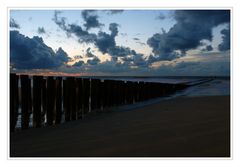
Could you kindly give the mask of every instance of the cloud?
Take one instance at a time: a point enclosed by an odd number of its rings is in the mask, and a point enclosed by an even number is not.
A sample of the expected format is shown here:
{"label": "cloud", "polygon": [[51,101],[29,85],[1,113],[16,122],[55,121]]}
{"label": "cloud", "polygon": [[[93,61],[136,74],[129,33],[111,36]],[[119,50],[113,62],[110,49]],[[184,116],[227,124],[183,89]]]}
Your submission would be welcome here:
{"label": "cloud", "polygon": [[116,37],[118,34],[118,30],[119,24],[115,23],[110,23],[109,26],[109,30],[111,31],[111,35],[112,37]]}
{"label": "cloud", "polygon": [[45,27],[38,27],[38,31],[37,29],[38,34],[45,34],[46,32],[44,28]]}
{"label": "cloud", "polygon": [[54,12],[54,16],[52,20],[59,26],[62,30],[67,31],[66,22],[66,18],[64,17],[59,17],[59,14],[63,13],[62,12],[57,10]]}
{"label": "cloud", "polygon": [[104,54],[109,52],[109,48],[114,48],[116,46],[115,37],[108,34],[104,32],[99,32],[97,38],[95,42],[95,44],[99,50],[100,51]]}
{"label": "cloud", "polygon": [[77,37],[78,37],[78,42],[83,43],[91,43],[95,41],[97,36],[95,35],[97,34],[90,33],[82,28],[81,26],[74,24],[67,24],[66,22],[66,18],[64,17],[59,17],[60,11],[55,11],[53,20],[62,30],[66,32],[67,36],[70,37],[72,33],[73,34]]}
{"label": "cloud", "polygon": [[20,29],[20,25],[12,18],[10,18],[10,28],[13,28]]}
{"label": "cloud", "polygon": [[115,10],[104,10],[108,13],[107,14],[111,15],[120,14],[124,12],[124,10],[121,10],[117,9]]}
{"label": "cloud", "polygon": [[68,55],[60,46],[59,48],[56,52],[55,57],[58,61],[66,63],[67,62],[72,58],[68,57]]}
{"label": "cloud", "polygon": [[74,66],[72,67],[80,67],[84,65],[84,61],[80,60],[72,65]]}
{"label": "cloud", "polygon": [[156,17],[156,19],[163,20],[167,17],[162,13],[158,13],[160,14]]}
{"label": "cloud", "polygon": [[43,39],[37,36],[30,38],[21,34],[17,31],[10,31],[10,62],[12,67],[18,69],[44,69],[57,68],[65,64],[69,59],[68,55],[60,47],[56,53],[52,50],[52,48],[47,46],[43,41]]}
{"label": "cloud", "polygon": [[133,56],[133,63],[135,66],[142,67],[147,67],[148,66],[147,62],[148,63],[143,57],[143,54],[136,54],[134,55]]}
{"label": "cloud", "polygon": [[119,46],[115,46],[111,48],[110,47],[108,52],[111,56],[124,57],[128,55],[132,55],[136,54],[136,52],[128,47]]}
{"label": "cloud", "polygon": [[208,45],[203,49],[201,50],[204,51],[212,51],[213,49],[214,48],[210,45]]}
{"label": "cloud", "polygon": [[95,14],[93,13],[96,11],[92,10],[85,10],[83,11],[82,12],[82,16],[85,22],[84,27],[85,27],[87,31],[92,28],[99,28],[104,25],[102,24],[98,21],[98,16]]}
{"label": "cloud", "polygon": [[112,60],[105,61],[101,63],[98,63],[98,64],[91,67],[86,70],[88,73],[92,73],[96,75],[110,75],[114,74],[115,75],[119,75],[117,74],[121,75],[125,73],[127,74],[132,72],[134,70],[130,68],[127,64],[121,63],[118,62],[112,59]]}
{"label": "cloud", "polygon": [[141,45],[144,46],[147,45],[139,40],[141,39],[135,37],[135,38],[132,39],[135,41],[137,41],[135,42]]}
{"label": "cloud", "polygon": [[105,32],[101,32],[101,30],[98,34],[97,37],[94,42],[95,45],[99,50],[101,52],[104,54],[108,53],[111,56],[115,57],[115,56],[119,57],[123,57],[127,55],[133,54],[137,53],[135,51],[130,49],[129,47],[119,46],[116,45],[115,37],[118,35],[118,26],[120,26],[116,23],[110,23],[109,26],[109,30],[111,33],[109,34]]}
{"label": "cloud", "polygon": [[219,52],[202,52],[193,56],[192,59],[189,57],[183,58],[173,61],[170,62],[164,61],[160,63],[156,63],[152,70],[151,69],[151,73],[155,75],[168,76],[229,76],[230,74],[230,53],[229,51],[221,52],[217,51]]}
{"label": "cloud", "polygon": [[87,48],[86,52],[86,56],[90,58],[93,57],[97,57],[93,54],[92,54],[90,46],[89,48]]}
{"label": "cloud", "polygon": [[185,56],[186,51],[197,48],[201,44],[201,40],[205,39],[211,41],[212,39],[212,28],[213,28],[221,24],[228,23],[230,22],[230,10],[176,10],[173,15],[176,21],[172,28],[166,33],[163,29],[161,33],[157,33],[148,39],[147,43],[152,49],[153,54],[156,56],[158,60],[168,60],[170,61],[180,57]]}
{"label": "cloud", "polygon": [[123,57],[128,55],[132,55],[136,54],[136,52],[128,47],[121,46],[117,46],[116,43],[115,38],[118,34],[118,26],[120,26],[116,23],[111,23],[109,26],[110,34],[108,34],[104,32],[99,32],[96,39],[95,44],[101,53],[102,52],[103,54],[107,53],[112,56],[115,57]]}
{"label": "cloud", "polygon": [[119,34],[123,37],[126,37],[127,35],[127,33],[121,33]]}
{"label": "cloud", "polygon": [[82,29],[81,26],[79,26],[75,24],[69,24],[66,30],[67,33],[72,34],[70,33],[74,34],[77,38],[78,36],[78,42],[83,43],[91,43],[95,41],[97,37],[96,34],[90,33],[89,32]]}
{"label": "cloud", "polygon": [[67,24],[65,18],[60,18],[59,15],[60,13],[56,10],[54,16],[53,20],[57,25],[69,35],[73,34],[78,38],[78,42],[83,43],[83,42],[88,43],[93,43],[98,49],[98,50],[104,54],[108,53],[112,56],[125,56],[129,54],[135,53],[135,51],[127,47],[119,46],[116,45],[115,37],[118,35],[118,30],[119,24],[115,23],[111,23],[109,24],[109,28],[110,34],[109,34],[105,32],[99,31],[98,34],[90,33],[86,30],[83,30],[81,26],[74,24]]}
{"label": "cloud", "polygon": [[222,43],[218,45],[218,49],[221,51],[225,51],[230,49],[230,27],[228,24],[228,28],[224,29],[221,31],[222,37]]}
{"label": "cloud", "polygon": [[95,56],[93,59],[86,60],[88,61],[86,62],[90,65],[97,65],[100,61],[100,59],[99,58]]}
{"label": "cloud", "polygon": [[[120,24],[114,23],[110,23],[109,25],[109,29],[110,33],[108,33],[100,31],[96,34],[92,33],[90,33],[86,30],[82,29],[83,28],[79,25],[73,24],[66,24],[66,19],[59,18],[58,13],[55,12],[54,19],[53,19],[56,24],[69,35],[69,36],[73,34],[78,38],[78,42],[83,43],[83,42],[88,43],[92,43],[97,47],[100,52],[104,54],[108,54],[113,57],[124,57],[129,55],[136,56],[144,56],[141,54],[137,54],[136,51],[131,49],[132,48],[121,46],[117,46],[115,39],[119,32],[118,28]],[[87,56],[89,57],[93,57],[95,58],[88,61],[89,64],[93,65],[99,63],[99,62],[95,57],[97,57],[90,52],[90,48],[88,48],[87,51]],[[88,13],[90,12],[91,13],[95,11],[88,11]],[[140,64],[139,61],[138,64]]]}
{"label": "cloud", "polygon": [[[88,74],[99,75],[116,75],[123,76],[121,75],[136,76],[144,76],[142,75],[151,76],[230,76],[230,66],[229,51],[225,52],[214,52],[216,53],[211,52],[201,53],[201,61],[192,61],[188,59],[169,62],[163,62],[159,67],[154,67],[146,68],[147,63],[142,56],[130,56],[122,57],[123,62],[116,61],[114,58],[110,60],[94,65],[84,64],[81,63],[81,66],[77,67],[78,71],[71,68],[68,70],[78,72],[79,70]],[[132,68],[132,66],[137,66],[137,68]]]}
{"label": "cloud", "polygon": [[112,34],[108,34],[104,32],[99,32],[97,36],[97,38],[95,42],[95,44],[98,48],[103,54],[111,52],[109,51],[116,46],[115,38],[118,34],[118,24],[116,23],[112,23],[109,25],[109,29],[111,33]]}
{"label": "cloud", "polygon": [[135,43],[141,44],[139,45],[145,46],[146,44],[142,42],[138,41]]}
{"label": "cloud", "polygon": [[76,55],[75,54],[74,59],[81,59],[84,58],[80,55]]}
{"label": "cloud", "polygon": [[159,57],[157,57],[154,55],[151,54],[149,55],[147,60],[149,64],[151,64],[157,61],[159,61],[159,58],[158,60]]}
{"label": "cloud", "polygon": [[138,41],[141,39],[135,37],[134,39],[133,37],[133,40]]}

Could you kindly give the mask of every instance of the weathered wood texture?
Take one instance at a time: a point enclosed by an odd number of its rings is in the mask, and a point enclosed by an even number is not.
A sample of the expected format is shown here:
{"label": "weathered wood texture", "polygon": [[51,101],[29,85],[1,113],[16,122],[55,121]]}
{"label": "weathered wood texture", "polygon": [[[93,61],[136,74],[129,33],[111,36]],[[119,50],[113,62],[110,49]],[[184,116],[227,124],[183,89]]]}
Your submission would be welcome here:
{"label": "weathered wood texture", "polygon": [[[110,80],[106,80],[70,77],[54,77],[50,76],[46,77],[40,76],[33,76],[32,79],[26,75],[20,75],[20,88],[18,84],[18,75],[14,74],[10,74],[10,129],[12,133],[15,129],[18,116],[18,108],[21,107],[21,129],[27,129],[30,124],[30,114],[33,114],[32,126],[36,128],[40,127],[46,124],[52,126],[50,125],[60,124],[64,118],[65,122],[84,118],[89,112],[94,111],[100,112],[109,107],[135,103],[171,94],[178,90],[184,89],[188,85],[180,84],[169,84],[161,83],[141,82]],[[21,95],[19,99],[19,87],[21,91]],[[32,80],[32,86],[30,85]]]}

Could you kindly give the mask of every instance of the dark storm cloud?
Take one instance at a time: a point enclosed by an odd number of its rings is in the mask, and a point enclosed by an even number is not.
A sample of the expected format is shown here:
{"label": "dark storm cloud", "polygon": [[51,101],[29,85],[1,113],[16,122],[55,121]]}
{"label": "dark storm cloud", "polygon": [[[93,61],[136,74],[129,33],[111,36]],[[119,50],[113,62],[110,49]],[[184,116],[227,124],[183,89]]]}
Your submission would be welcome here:
{"label": "dark storm cloud", "polygon": [[12,18],[10,20],[10,27],[13,28],[20,29],[20,25]]}
{"label": "dark storm cloud", "polygon": [[60,46],[59,49],[56,51],[55,58],[61,62],[67,62],[71,59],[68,57],[68,55]]}
{"label": "dark storm cloud", "polygon": [[111,31],[111,35],[112,37],[116,37],[118,34],[118,30],[119,24],[115,23],[110,23],[109,26],[109,30]]}
{"label": "dark storm cloud", "polygon": [[99,32],[97,38],[95,42],[95,44],[99,50],[100,51],[104,54],[109,52],[110,48],[114,48],[116,46],[115,37],[110,35],[111,34],[108,34],[104,32]]}
{"label": "dark storm cloud", "polygon": [[86,72],[91,72],[95,74],[97,74],[112,75],[113,73],[116,74],[121,74],[126,73],[126,75],[133,71],[133,69],[131,69],[129,65],[124,63],[120,63],[112,59],[110,60],[108,60],[93,66],[92,67],[87,69],[88,71]]}
{"label": "dark storm cloud", "polygon": [[155,56],[151,54],[150,54],[147,60],[149,64],[151,64],[157,61],[160,61],[157,59],[159,58]]}
{"label": "dark storm cloud", "polygon": [[81,60],[73,64],[73,66],[78,67],[80,67],[84,65],[84,61]]}
{"label": "dark storm cloud", "polygon": [[132,39],[135,41],[137,41],[135,42],[141,45],[144,46],[147,45],[139,40],[141,39],[135,37],[135,38]]}
{"label": "dark storm cloud", "polygon": [[87,63],[90,65],[95,65],[99,64],[100,60],[98,57],[95,57],[92,59],[87,60]]}
{"label": "dark storm cloud", "polygon": [[112,56],[115,57],[123,57],[128,55],[132,55],[136,54],[136,52],[128,47],[121,46],[117,46],[116,43],[115,38],[118,34],[118,26],[120,26],[116,23],[111,23],[109,26],[110,34],[108,34],[104,32],[99,32],[97,38],[97,39],[95,42],[95,44],[99,50],[100,51],[104,54],[107,53]]}
{"label": "dark storm cloud", "polygon": [[156,19],[163,20],[167,17],[163,14],[161,12],[156,18]]}
{"label": "dark storm cloud", "polygon": [[95,44],[99,50],[100,51],[104,54],[107,53],[111,52],[112,49],[113,51],[116,46],[115,38],[118,34],[118,24],[114,23],[112,23],[109,25],[109,29],[111,33],[112,34],[108,34],[104,32],[99,32],[96,39]]}
{"label": "dark storm cloud", "polygon": [[138,41],[135,43],[141,44],[139,45],[145,46],[146,44],[142,42]]}
{"label": "dark storm cloud", "polygon": [[212,51],[213,49],[214,48],[210,45],[208,45],[203,49],[201,50],[204,51]]}
{"label": "dark storm cloud", "polygon": [[228,25],[228,28],[222,30],[221,33],[223,35],[222,38],[222,42],[221,45],[220,43],[218,47],[220,51],[225,51],[230,49],[230,28]]}
{"label": "dark storm cloud", "polygon": [[95,41],[96,39],[96,34],[90,33],[89,32],[82,29],[81,26],[79,26],[75,24],[69,24],[67,30],[66,28],[67,33],[72,34],[74,34],[77,38],[78,36],[78,42],[82,43],[86,42],[84,43],[91,43]]}
{"label": "dark storm cloud", "polygon": [[93,57],[97,57],[91,52],[91,48],[87,48],[86,52],[86,56],[90,58]]}
{"label": "dark storm cloud", "polygon": [[[88,43],[92,43],[97,47],[100,52],[104,54],[108,54],[113,57],[124,57],[129,55],[134,56],[136,56],[134,65],[135,64],[143,65],[142,64],[144,63],[140,63],[141,59],[140,60],[140,56],[144,56],[142,54],[138,54],[135,50],[133,50],[128,47],[121,46],[117,46],[115,38],[118,36],[119,30],[118,31],[119,24],[115,23],[110,23],[109,25],[109,29],[110,33],[108,33],[100,31],[96,34],[92,33],[90,33],[86,30],[82,29],[82,27],[78,25],[74,24],[66,24],[66,23],[65,19],[59,18],[58,13],[55,12],[54,19],[53,19],[57,25],[69,35],[74,35],[78,38],[78,42],[83,43],[83,42]],[[99,63],[99,62],[96,56],[90,52],[90,47],[89,49],[88,47],[86,56],[89,57],[94,57],[94,59],[90,59],[87,64],[94,65]],[[94,13],[94,11],[89,11],[86,13]]]}
{"label": "dark storm cloud", "polygon": [[141,39],[135,37],[134,39],[133,37],[133,40],[138,41]]}
{"label": "dark storm cloud", "polygon": [[[118,30],[119,25],[116,23],[111,23],[109,24],[109,28],[110,34],[109,34],[105,32],[99,31],[98,34],[90,33],[86,30],[83,30],[81,26],[74,24],[66,24],[66,19],[64,18],[60,18],[59,15],[60,12],[55,11],[54,17],[53,19],[56,24],[69,35],[73,34],[78,38],[78,42],[83,43],[83,42],[88,43],[93,43],[99,50],[101,52],[104,54],[108,53],[112,56],[125,56],[129,54],[135,53],[135,51],[127,47],[119,46],[116,45],[115,37],[117,36],[119,31]],[[88,13],[90,12],[94,12],[92,11],[88,11]]]}
{"label": "dark storm cloud", "polygon": [[149,63],[146,59],[146,57],[145,59],[143,54],[141,54],[135,53],[134,55],[126,56],[127,57],[122,57],[121,60],[122,60],[124,65],[133,66],[142,67],[140,68],[147,67],[148,67]]}
{"label": "dark storm cloud", "polygon": [[49,47],[44,43],[42,38],[35,36],[32,38],[27,37],[21,34],[17,31],[10,31],[10,62],[12,67],[18,69],[39,69],[56,68],[61,66],[65,64],[69,59],[68,55],[60,47],[56,53]]}
{"label": "dark storm cloud", "polygon": [[99,28],[104,25],[100,23],[98,19],[98,14],[97,16],[94,12],[96,11],[92,10],[85,10],[83,11],[82,12],[82,16],[85,22],[84,26],[86,29],[87,30],[91,29],[92,28]]}
{"label": "dark storm cloud", "polygon": [[71,34],[74,34],[77,38],[78,36],[78,42],[83,43],[83,42],[88,43],[94,42],[96,39],[96,34],[90,33],[82,28],[81,26],[74,24],[67,24],[66,22],[66,18],[64,17],[59,17],[60,11],[55,11],[53,20],[62,30],[66,32],[66,33],[69,38]]}
{"label": "dark storm cloud", "polygon": [[167,32],[163,31],[162,33],[157,33],[148,39],[147,43],[152,49],[153,54],[157,57],[158,60],[172,60],[181,57],[185,55],[186,51],[197,48],[201,44],[201,40],[205,39],[211,41],[212,39],[212,28],[224,23],[230,23],[230,10],[176,10],[173,16],[177,23]]}
{"label": "dark storm cloud", "polygon": [[45,34],[46,32],[44,28],[45,27],[38,27],[38,31],[37,29],[38,34]]}
{"label": "dark storm cloud", "polygon": [[104,10],[108,13],[106,14],[112,15],[116,14],[120,14],[124,12],[124,10],[121,10],[118,9],[114,10]]}
{"label": "dark storm cloud", "polygon": [[76,55],[75,54],[74,59],[82,59],[84,57],[80,55]]}
{"label": "dark storm cloud", "polygon": [[123,37],[126,37],[127,35],[127,33],[121,33],[119,34]]}
{"label": "dark storm cloud", "polygon": [[60,11],[55,11],[54,14],[54,16],[52,20],[63,30],[67,31],[66,18],[64,17],[59,17],[59,14],[63,13]]}
{"label": "dark storm cloud", "polygon": [[141,67],[145,67],[149,65],[147,64],[148,62],[143,58],[143,54],[136,54],[134,55],[133,56],[133,65]]}
{"label": "dark storm cloud", "polygon": [[109,48],[109,52],[108,52],[111,56],[124,57],[124,56],[136,54],[136,52],[128,47],[118,46],[116,46],[112,48]]}
{"label": "dark storm cloud", "polygon": [[118,34],[118,26],[120,26],[116,23],[112,23],[109,25],[109,29],[111,33],[109,34],[105,32],[99,32],[97,36],[96,40],[94,43],[101,53],[102,52],[103,54],[107,53],[112,56],[123,57],[127,55],[134,54],[136,54],[136,52],[127,47],[121,46],[117,46],[116,43],[115,38]]}

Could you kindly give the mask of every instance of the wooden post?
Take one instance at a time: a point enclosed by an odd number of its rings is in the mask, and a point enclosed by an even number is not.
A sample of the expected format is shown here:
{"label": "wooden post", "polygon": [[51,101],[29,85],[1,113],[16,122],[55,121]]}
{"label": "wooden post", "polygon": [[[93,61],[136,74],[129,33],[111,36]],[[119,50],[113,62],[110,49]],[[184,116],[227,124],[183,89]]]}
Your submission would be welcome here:
{"label": "wooden post", "polygon": [[118,93],[119,95],[119,103],[120,105],[124,104],[125,100],[125,94],[124,85],[124,81],[119,81]]}
{"label": "wooden post", "polygon": [[69,87],[68,87],[70,94],[69,98],[70,108],[71,108],[70,110],[71,116],[71,120],[76,120],[76,105],[77,107],[76,102],[76,85],[75,78],[73,77],[69,77]]}
{"label": "wooden post", "polygon": [[84,113],[88,113],[89,111],[89,104],[90,90],[90,80],[87,78],[83,78],[83,95],[82,93],[83,97],[83,105]]}
{"label": "wooden post", "polygon": [[91,79],[91,108],[92,110],[97,109],[101,108],[100,107],[100,97],[101,99],[100,94],[100,87],[101,81],[98,79]]}
{"label": "wooden post", "polygon": [[115,92],[115,81],[113,80],[109,80],[109,84],[108,88],[109,86],[108,92],[109,90],[109,99],[110,103],[109,106],[114,106],[116,101]]}
{"label": "wooden post", "polygon": [[55,92],[54,88],[55,90],[54,83],[54,78],[50,76],[47,79],[47,94],[46,92],[47,96],[47,124],[49,125],[53,125],[54,115],[54,103],[55,101],[54,96]]}
{"label": "wooden post", "polygon": [[140,89],[139,96],[139,101],[143,101],[144,99],[144,93],[145,93],[144,89],[144,85],[145,83],[141,81],[140,83],[139,81],[139,91]]}
{"label": "wooden post", "polygon": [[99,94],[100,98],[100,108],[103,109],[104,107],[105,100],[104,87],[104,80],[100,80],[100,86],[99,91],[100,89],[100,96]]}
{"label": "wooden post", "polygon": [[12,133],[15,129],[16,123],[17,123],[18,113],[18,109],[19,105],[18,100],[19,100],[18,95],[18,76],[15,74],[10,74],[10,130]]}
{"label": "wooden post", "polygon": [[120,89],[119,91],[120,87],[120,81],[115,81],[114,90],[115,101],[115,105],[120,105]]}
{"label": "wooden post", "polygon": [[57,77],[56,80],[56,117],[55,124],[59,124],[61,123],[62,113],[62,77]]}
{"label": "wooden post", "polygon": [[106,87],[107,83],[107,80],[103,80],[103,82],[101,82],[102,97],[102,104],[103,108],[106,108],[107,107],[107,103],[108,99],[107,101],[108,96],[107,91],[107,85]]}
{"label": "wooden post", "polygon": [[83,114],[82,112],[83,110],[83,91],[82,78],[77,78],[76,80],[77,84],[76,82],[77,86],[77,94],[76,98],[77,104],[77,119],[78,119],[82,118]]}
{"label": "wooden post", "polygon": [[41,93],[42,81],[43,77],[41,76],[33,76],[33,127],[36,128],[41,127]]}
{"label": "wooden post", "polygon": [[107,95],[106,84],[107,84],[106,80],[103,80],[101,84],[102,92],[102,104],[104,110],[107,106]]}
{"label": "wooden post", "polygon": [[134,89],[133,91],[134,85],[133,86],[134,83],[130,81],[127,81],[126,84],[127,94],[126,98],[127,96],[127,102],[128,104],[132,104],[133,103],[134,95]]}
{"label": "wooden post", "polygon": [[29,98],[30,98],[29,95],[31,91],[30,79],[29,79],[27,75],[21,75],[21,110],[22,108],[21,115],[21,128],[23,129],[27,129],[29,126],[29,115],[30,117],[29,108],[29,104],[30,106],[29,101],[30,103]]}
{"label": "wooden post", "polygon": [[42,94],[41,92],[42,96],[42,106],[41,119],[42,121],[41,122],[45,123],[45,117],[47,109],[47,94],[46,96],[47,89],[47,84],[46,86],[47,82],[47,81],[48,80],[44,79],[42,81]]}
{"label": "wooden post", "polygon": [[134,96],[135,102],[139,102],[139,96],[140,92],[139,87],[139,82],[136,82],[134,83],[135,91],[134,95],[135,97]]}
{"label": "wooden post", "polygon": [[83,98],[84,100],[83,93],[83,83],[82,78],[78,78],[76,79],[78,91],[77,94],[77,107],[78,113],[77,117],[78,119],[82,119],[83,117]]}
{"label": "wooden post", "polygon": [[63,80],[63,101],[64,111],[65,121],[70,121],[70,111],[69,96],[70,94],[68,88],[68,80],[66,79],[67,80]]}

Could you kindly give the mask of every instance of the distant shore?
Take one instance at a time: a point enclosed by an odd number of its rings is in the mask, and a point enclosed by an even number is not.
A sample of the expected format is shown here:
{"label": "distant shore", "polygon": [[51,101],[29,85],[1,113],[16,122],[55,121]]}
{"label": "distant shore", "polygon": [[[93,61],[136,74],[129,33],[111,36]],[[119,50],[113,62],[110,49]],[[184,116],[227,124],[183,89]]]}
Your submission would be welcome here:
{"label": "distant shore", "polygon": [[104,113],[93,117],[78,121],[62,124],[54,127],[50,127],[20,131],[16,132],[10,134],[10,157],[230,157],[230,96],[206,96],[204,97],[181,97],[164,101],[128,111],[123,111]]}

